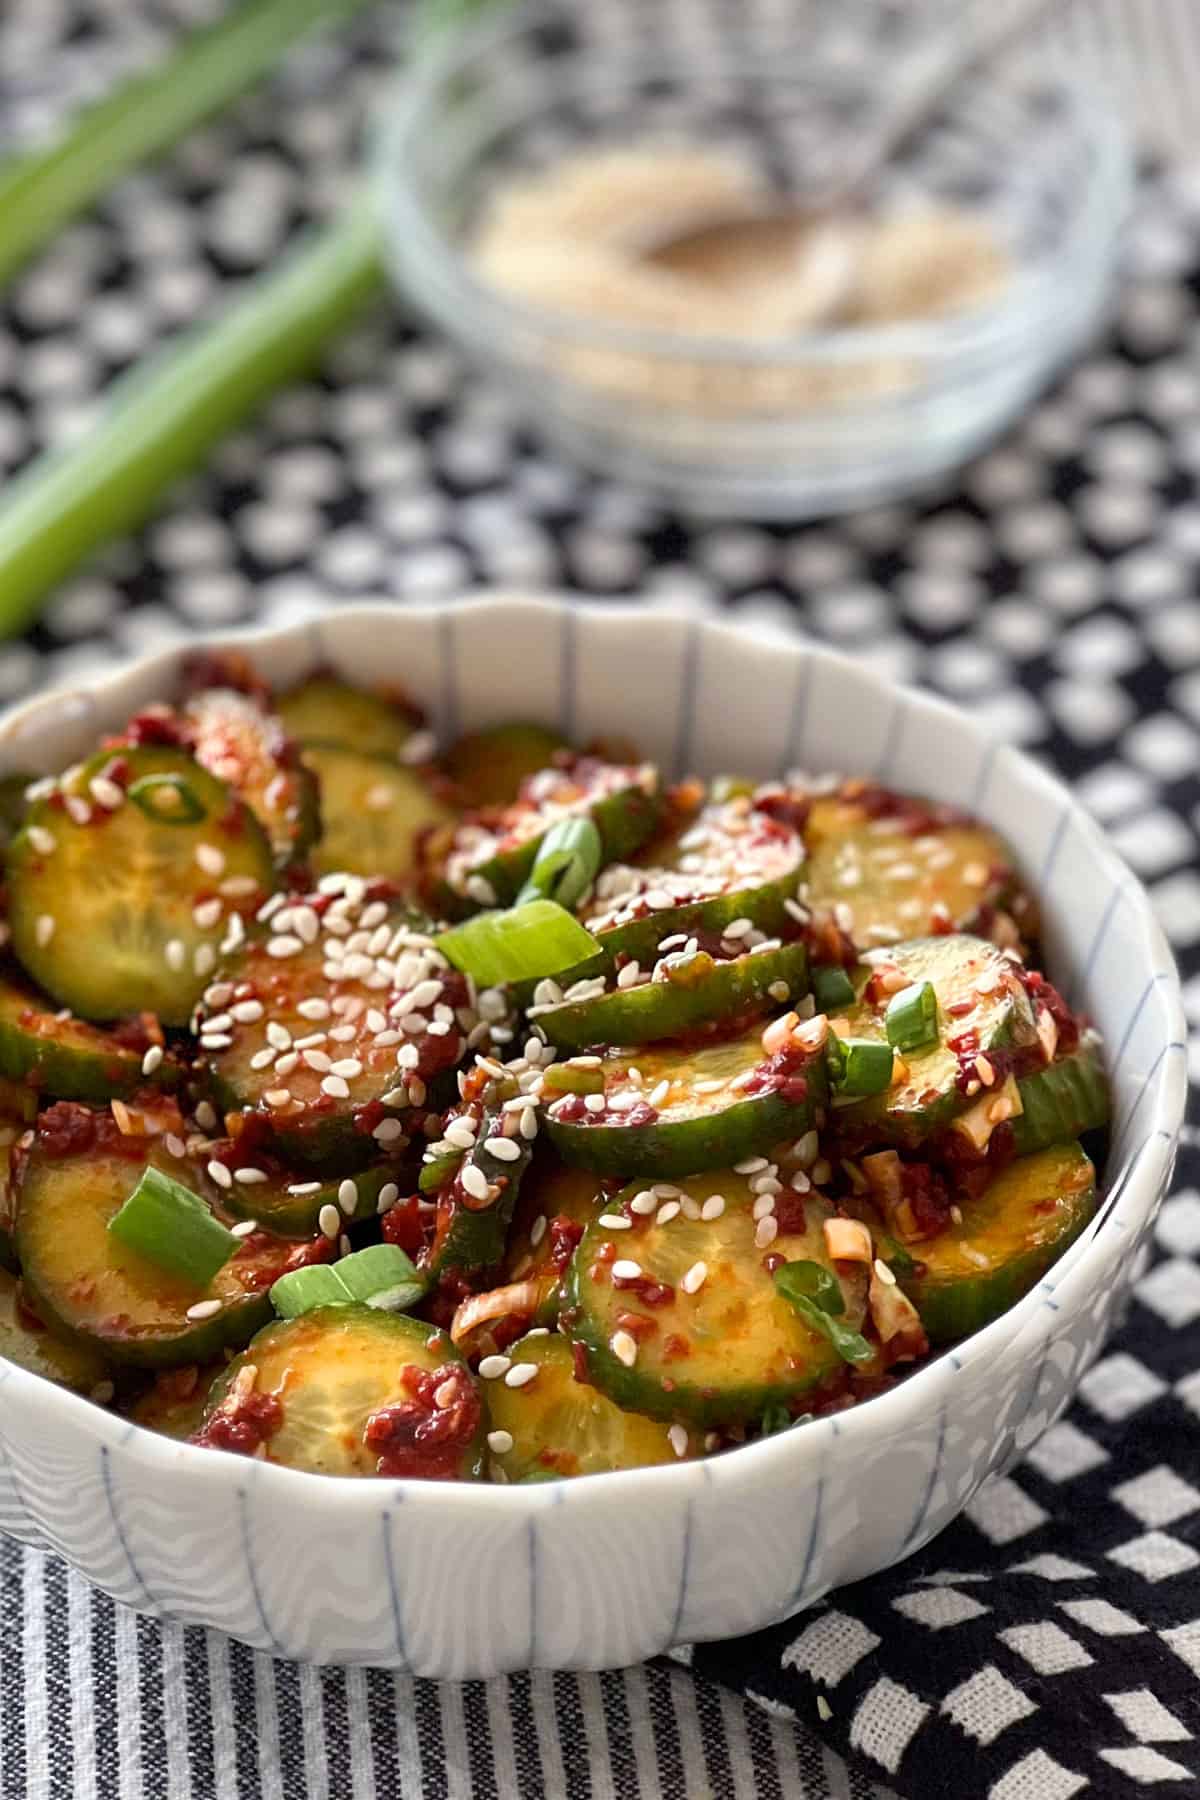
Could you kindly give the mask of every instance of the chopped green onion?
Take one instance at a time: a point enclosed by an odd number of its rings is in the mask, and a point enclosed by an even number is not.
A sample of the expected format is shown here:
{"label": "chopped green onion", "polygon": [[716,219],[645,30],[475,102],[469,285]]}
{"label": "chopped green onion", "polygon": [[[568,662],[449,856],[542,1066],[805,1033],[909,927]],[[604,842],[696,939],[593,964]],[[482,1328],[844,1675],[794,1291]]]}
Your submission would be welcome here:
{"label": "chopped green onion", "polygon": [[812,989],[818,1010],[828,1013],[840,1011],[854,1002],[855,992],[852,984],[844,969],[836,965],[828,965],[815,968],[812,975]]}
{"label": "chopped green onion", "polygon": [[54,145],[8,159],[0,170],[0,284],[74,216],[139,162],[161,152],[256,81],[298,37],[320,23],[346,17],[362,6],[362,0],[243,0],[212,25],[193,33],[160,64],[124,83],[78,116]]}
{"label": "chopped green onion", "polygon": [[203,1198],[155,1167],[146,1167],[133,1191],[106,1228],[122,1245],[200,1289],[206,1286],[238,1249],[239,1239],[213,1216]]}
{"label": "chopped green onion", "polygon": [[926,980],[907,987],[892,997],[886,1010],[885,1027],[888,1040],[894,1048],[902,1052],[916,1050],[936,1039],[938,1035],[938,1012],[936,994],[932,983]]}
{"label": "chopped green onion", "polygon": [[551,1065],[543,1075],[543,1091],[552,1095],[569,1093],[586,1094],[603,1092],[605,1085],[604,1072],[597,1068],[577,1068],[568,1063]]}
{"label": "chopped green onion", "polygon": [[128,797],[138,808],[155,822],[169,824],[194,824],[205,818],[205,807],[185,779],[175,774],[162,773],[142,777],[128,788]]}
{"label": "chopped green onion", "polygon": [[282,1275],[270,1289],[270,1298],[280,1316],[290,1319],[323,1306],[362,1304],[382,1310],[402,1311],[416,1303],[427,1292],[428,1281],[399,1246],[383,1243],[367,1247],[333,1264],[315,1264]]}
{"label": "chopped green onion", "polygon": [[868,1096],[884,1091],[891,1085],[894,1063],[894,1053],[891,1044],[885,1041],[862,1039],[840,1039],[832,1033],[826,1046],[831,1078],[842,1094],[849,1096]]}
{"label": "chopped green onion", "polygon": [[[811,1329],[828,1340],[843,1361],[856,1364],[871,1361],[875,1354],[872,1345],[859,1333],[842,1323],[834,1314],[844,1312],[844,1300],[837,1279],[819,1264],[802,1260],[783,1264],[774,1273],[775,1288]],[[832,1302],[827,1282],[837,1289],[836,1306]],[[820,1281],[811,1273],[815,1269],[825,1280]]]}
{"label": "chopped green onion", "polygon": [[553,901],[541,897],[508,910],[483,912],[438,936],[435,945],[458,970],[470,975],[481,988],[552,976],[574,966],[599,950],[596,939],[569,912]]}
{"label": "chopped green onion", "polygon": [[587,892],[600,868],[603,856],[602,840],[594,821],[587,817],[562,819],[548,830],[541,842],[531,874],[515,898],[519,906],[540,898],[552,899],[566,909],[573,909]]}

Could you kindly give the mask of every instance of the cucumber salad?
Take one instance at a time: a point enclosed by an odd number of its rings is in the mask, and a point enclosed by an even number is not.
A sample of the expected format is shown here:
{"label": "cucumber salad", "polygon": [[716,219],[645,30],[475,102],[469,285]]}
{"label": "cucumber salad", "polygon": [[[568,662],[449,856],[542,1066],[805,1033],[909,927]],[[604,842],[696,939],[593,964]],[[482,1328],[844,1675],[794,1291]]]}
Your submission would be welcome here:
{"label": "cucumber salad", "polygon": [[439,746],[408,695],[355,689],[322,672],[281,693],[234,654],[193,659],[169,702],[150,704],[61,775],[0,783],[5,899],[0,984],[0,1354],[152,1429],[193,1443],[318,1473],[534,1482],[705,1456],[855,1404],[891,1387],[917,1360],[982,1328],[1029,1290],[1092,1217],[1110,1099],[1099,1038],[1038,969],[1038,912],[1002,840],[966,815],[853,778],[669,782],[626,743],[571,747],[540,726],[514,721]]}

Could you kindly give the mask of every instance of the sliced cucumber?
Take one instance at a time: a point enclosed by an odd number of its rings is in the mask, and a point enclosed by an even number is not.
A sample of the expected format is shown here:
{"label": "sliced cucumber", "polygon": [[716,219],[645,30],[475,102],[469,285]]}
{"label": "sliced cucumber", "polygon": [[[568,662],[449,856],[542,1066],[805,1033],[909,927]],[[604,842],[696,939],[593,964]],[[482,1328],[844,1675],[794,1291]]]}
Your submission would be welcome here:
{"label": "sliced cucumber", "polygon": [[[151,1139],[121,1138],[107,1113],[93,1113],[90,1142],[83,1131],[86,1109],[73,1106],[76,1148],[63,1155],[52,1133],[65,1110],[62,1104],[44,1115],[33,1147],[23,1161],[19,1184],[16,1247],[33,1309],[76,1341],[93,1346],[113,1361],[151,1367],[207,1360],[227,1347],[240,1347],[272,1314],[267,1289],[286,1261],[287,1244],[250,1239],[202,1290],[192,1286],[119,1243],[106,1228],[150,1163],[199,1191],[199,1175]],[[189,1318],[188,1309],[208,1300],[220,1302],[212,1317]]]}
{"label": "sliced cucumber", "polygon": [[[724,1168],[811,1128],[829,1093],[823,1056],[772,1057],[763,1047],[761,1020],[735,1036],[689,1045],[664,1044],[603,1050],[594,1078],[606,1108],[588,1108],[589,1096],[570,1095],[551,1104],[545,1112],[545,1130],[564,1160],[610,1175],[679,1175],[710,1168]],[[548,1071],[550,1081],[567,1078],[572,1067]],[[631,1069],[640,1074],[640,1086],[631,1080]]]}
{"label": "sliced cucumber", "polygon": [[226,962],[199,1010],[197,1028],[213,1096],[222,1110],[252,1109],[263,1146],[282,1157],[342,1171],[365,1166],[383,1150],[400,1155],[415,1118],[421,1119],[434,1082],[454,1067],[465,1043],[458,1012],[466,1006],[467,984],[409,924],[409,914],[400,907],[366,899],[359,888],[331,903],[330,894],[295,897],[271,916],[266,937],[254,940]]}
{"label": "sliced cucumber", "polygon": [[302,754],[320,785],[322,834],[309,860],[318,875],[342,871],[384,879],[406,888],[416,885],[420,845],[425,835],[455,818],[454,812],[439,799],[423,776],[386,758],[334,745],[307,745]]}
{"label": "sliced cucumber", "polygon": [[1034,1022],[1031,1004],[1013,964],[989,942],[960,934],[923,939],[895,947],[886,961],[855,972],[856,1003],[848,1009],[839,1037],[887,1042],[886,1015],[890,995],[878,984],[894,968],[903,986],[931,982],[938,1002],[938,1039],[927,1047],[903,1055],[902,1074],[882,1093],[846,1104],[835,1099],[835,1120],[840,1133],[855,1144],[879,1141],[914,1148],[945,1128],[971,1105],[974,1097],[961,1073],[974,1056],[995,1049],[1026,1046],[1034,1042]]}
{"label": "sliced cucumber", "polygon": [[[235,1402],[234,1385],[250,1381],[254,1393],[273,1397],[279,1404],[280,1422],[263,1447],[264,1460],[316,1473],[365,1477],[384,1473],[473,1480],[482,1472],[483,1410],[476,1384],[444,1331],[407,1316],[355,1305],[314,1310],[265,1328],[215,1385],[199,1437],[211,1436],[214,1416]],[[436,1402],[426,1405],[410,1392],[411,1372],[417,1377],[439,1374],[453,1382],[460,1405],[442,1442],[422,1424],[438,1414]],[[366,1441],[370,1419],[390,1409],[410,1409],[391,1448]]]}
{"label": "sliced cucumber", "polygon": [[[758,1197],[745,1177],[728,1170],[689,1178],[678,1188],[680,1212],[659,1224],[657,1215],[637,1216],[631,1229],[616,1231],[596,1221],[588,1227],[575,1253],[567,1281],[563,1329],[586,1350],[588,1377],[620,1407],[705,1427],[757,1419],[767,1405],[797,1403],[823,1389],[837,1390],[845,1367],[828,1339],[811,1329],[776,1289],[772,1272],[779,1259],[812,1261],[832,1270],[821,1227],[833,1210],[816,1193],[789,1196],[786,1224],[767,1245],[753,1212]],[[865,1317],[867,1277],[861,1266],[843,1264],[835,1271],[845,1297],[844,1323],[857,1331]],[[612,1273],[627,1261],[637,1266],[641,1276],[624,1287]],[[725,1202],[718,1218],[688,1216],[719,1195]],[[640,1277],[667,1288],[667,1296],[642,1299]],[[670,1207],[671,1196],[663,1195],[659,1211]]]}
{"label": "sliced cucumber", "polygon": [[849,782],[836,794],[815,799],[805,829],[808,858],[800,886],[800,898],[822,922],[833,917],[862,949],[898,942],[931,932],[970,931],[989,920],[990,911],[1017,898],[1020,886],[1011,852],[993,831],[948,810]]}
{"label": "sliced cucumber", "polygon": [[547,1040],[562,1051],[579,1051],[593,1045],[615,1044],[630,1045],[670,1038],[794,1002],[807,992],[808,962],[805,945],[767,940],[765,946],[743,955],[717,960],[704,951],[673,953],[660,962],[661,976],[624,988],[616,980],[597,996],[528,1008],[529,1014]]}
{"label": "sliced cucumber", "polygon": [[275,707],[290,737],[303,744],[316,743],[339,744],[364,755],[396,758],[423,720],[420,711],[399,695],[358,689],[327,675],[315,675],[297,687],[276,697]]}
{"label": "sliced cucumber", "polygon": [[227,783],[252,811],[265,832],[277,863],[284,868],[301,861],[318,836],[321,821],[316,777],[302,763],[278,716],[264,709],[255,699],[232,688],[210,688],[193,695],[181,709],[196,759],[217,778]]}
{"label": "sliced cucumber", "polygon": [[[575,1378],[573,1346],[562,1336],[534,1336],[515,1341],[506,1352],[513,1365],[534,1366],[536,1375],[515,1389],[496,1379],[487,1386],[491,1433],[504,1432],[511,1441],[509,1450],[491,1448],[490,1468],[493,1478],[515,1483],[532,1476],[572,1477],[680,1461],[666,1422],[623,1410],[597,1388]],[[683,1457],[701,1454],[701,1434],[685,1435],[680,1448]]]}
{"label": "sliced cucumber", "polygon": [[1079,1144],[1062,1144],[1012,1161],[977,1197],[962,1196],[958,1203],[962,1221],[911,1248],[917,1260],[907,1272],[897,1267],[897,1279],[916,1307],[931,1343],[943,1344],[963,1339],[1003,1313],[1028,1291],[1086,1226],[1095,1208],[1095,1170]]}
{"label": "sliced cucumber", "polygon": [[27,795],[29,787],[35,783],[35,776],[19,773],[0,777],[0,849],[5,849],[23,822],[29,805]]}
{"label": "sliced cucumber", "polygon": [[0,1270],[0,1358],[76,1392],[92,1395],[107,1378],[107,1366],[99,1352],[89,1345],[60,1338],[29,1315],[22,1305],[21,1283],[13,1274]]}
{"label": "sliced cucumber", "polygon": [[1085,1030],[1076,1049],[1035,1073],[1017,1081],[1023,1111],[1010,1122],[1018,1156],[1052,1145],[1067,1142],[1108,1123],[1110,1115],[1110,1093],[1101,1053],[1101,1039],[1097,1032]]}
{"label": "sliced cucumber", "polygon": [[[532,1146],[517,1130],[506,1134],[505,1122],[521,1117],[476,1105],[468,1113],[478,1125],[476,1141],[438,1192],[433,1240],[422,1262],[436,1280],[445,1280],[452,1276],[472,1286],[481,1286],[488,1271],[498,1270],[504,1255],[509,1227],[522,1178],[529,1163]],[[499,1140],[515,1149],[516,1155],[497,1156],[490,1146]],[[486,1184],[486,1192],[470,1190],[481,1182]]]}
{"label": "sliced cucumber", "polygon": [[150,1386],[123,1410],[130,1419],[144,1428],[180,1441],[188,1441],[200,1426],[213,1382],[224,1374],[227,1364],[220,1361],[201,1366],[185,1365],[161,1372]]}
{"label": "sliced cucumber", "polygon": [[148,1077],[143,1072],[144,1050],[131,1048],[117,1036],[71,1016],[50,1011],[34,991],[19,980],[0,974],[0,1075],[9,1080],[27,1084],[32,1093],[60,1099],[101,1100],[128,1094],[148,1080],[157,1086],[174,1087],[183,1074],[179,1062],[171,1056],[161,1059]]}
{"label": "sliced cucumber", "polygon": [[533,867],[540,842],[552,825],[564,818],[587,816],[593,820],[601,838],[604,863],[631,855],[652,833],[659,817],[658,774],[650,765],[614,765],[587,756],[576,758],[569,767],[545,769],[524,781],[519,799],[493,816],[485,813],[429,840],[429,864],[439,875],[438,890],[445,908],[456,913],[511,903]]}
{"label": "sliced cucumber", "polygon": [[[250,911],[273,889],[276,879],[269,843],[253,815],[228,787],[180,750],[168,746],[106,749],[64,778],[59,790],[34,804],[9,850],[10,918],[14,950],[25,969],[56,999],[86,1019],[104,1021],[151,1010],[166,1024],[183,1026],[205,986],[229,927],[229,913]],[[92,784],[99,778],[125,790],[126,797],[112,810],[95,800]]]}
{"label": "sliced cucumber", "polygon": [[331,1205],[348,1224],[377,1217],[380,1194],[389,1187],[397,1191],[406,1178],[400,1161],[377,1162],[351,1176],[319,1179],[306,1169],[287,1169],[277,1161],[258,1152],[239,1155],[236,1142],[227,1140],[211,1145],[208,1155],[231,1171],[250,1165],[267,1178],[250,1184],[234,1180],[229,1188],[215,1180],[206,1166],[204,1192],[207,1197],[242,1220],[253,1219],[265,1230],[286,1239],[310,1239],[319,1231],[321,1214]]}
{"label": "sliced cucumber", "polygon": [[550,767],[555,754],[567,748],[564,738],[541,726],[525,722],[514,722],[461,736],[446,753],[442,765],[467,807],[476,808],[506,805],[517,798],[522,783],[530,776]]}
{"label": "sliced cucumber", "polygon": [[600,939],[607,962],[619,954],[649,968],[659,959],[661,943],[679,936],[701,934],[706,947],[729,926],[737,926],[734,943],[750,928],[766,936],[776,935],[787,921],[785,899],[794,898],[805,852],[795,826],[757,807],[751,795],[741,794],[719,803],[676,812],[669,834],[642,850],[634,865],[612,864],[598,877],[593,898],[581,912],[585,925]]}
{"label": "sliced cucumber", "polygon": [[533,1323],[541,1328],[556,1323],[565,1261],[553,1221],[563,1219],[581,1230],[605,1209],[606,1192],[600,1179],[589,1171],[564,1165],[546,1146],[540,1147],[522,1182],[501,1269],[503,1282],[533,1281],[540,1295]]}

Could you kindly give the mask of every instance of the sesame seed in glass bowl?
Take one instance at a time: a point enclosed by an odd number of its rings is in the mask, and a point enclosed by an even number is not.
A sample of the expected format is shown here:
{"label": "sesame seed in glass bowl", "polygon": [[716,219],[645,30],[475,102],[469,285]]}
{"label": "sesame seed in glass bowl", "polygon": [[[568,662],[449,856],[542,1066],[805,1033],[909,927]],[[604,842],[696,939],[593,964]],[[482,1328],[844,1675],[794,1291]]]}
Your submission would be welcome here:
{"label": "sesame seed in glass bowl", "polygon": [[831,21],[813,6],[782,10],[764,0],[725,10],[694,0],[649,9],[637,0],[603,0],[585,9],[563,0],[534,0],[486,17],[407,70],[381,117],[373,158],[390,268],[399,290],[513,395],[517,409],[572,457],[684,509],[709,515],[802,518],[845,510],[922,489],[975,453],[1025,406],[1095,328],[1110,287],[1131,178],[1126,139],[1106,97],[1059,73],[981,78],[963,87],[872,183],[859,210],[820,229],[799,260],[766,236],[759,256],[733,271],[672,267],[658,253],[675,234],[728,215],[755,217],[813,189],[853,135],[872,128],[884,95],[899,95],[928,48],[917,10],[866,0]]}

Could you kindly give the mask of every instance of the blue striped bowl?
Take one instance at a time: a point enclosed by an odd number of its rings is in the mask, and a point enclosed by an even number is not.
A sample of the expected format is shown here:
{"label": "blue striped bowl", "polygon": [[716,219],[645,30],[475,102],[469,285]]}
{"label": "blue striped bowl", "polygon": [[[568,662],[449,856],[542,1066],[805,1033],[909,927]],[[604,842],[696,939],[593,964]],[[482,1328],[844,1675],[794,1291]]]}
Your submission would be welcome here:
{"label": "blue striped bowl", "polygon": [[[1095,1222],[1031,1294],[995,1323],[861,1408],[707,1461],[525,1488],[325,1479],[170,1443],[10,1365],[0,1379],[0,1530],[57,1549],[103,1589],[138,1609],[215,1627],[282,1657],[395,1666],[424,1676],[464,1678],[529,1667],[598,1668],[631,1663],[676,1644],[761,1628],[913,1552],[946,1526],[986,1477],[1017,1460],[1065,1406],[1111,1325],[1169,1179],[1185,1093],[1184,1031],[1176,971],[1144,892],[1066,791],[1020,753],[988,741],[967,716],[926,696],[894,688],[830,651],[621,605],[571,607],[495,595],[444,607],[354,607],[289,629],[241,638],[272,679],[288,682],[323,664],[358,682],[399,681],[427,700],[441,733],[527,715],[583,738],[601,731],[628,735],[670,771],[845,769],[979,811],[1010,840],[1044,905],[1051,970],[1105,1031],[1116,1095],[1116,1126],[1104,1200]],[[82,690],[35,699],[0,726],[0,771],[61,768],[139,705],[170,691],[180,652],[172,649]]]}

